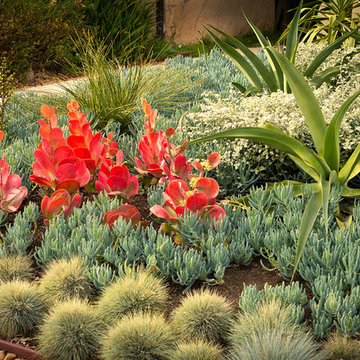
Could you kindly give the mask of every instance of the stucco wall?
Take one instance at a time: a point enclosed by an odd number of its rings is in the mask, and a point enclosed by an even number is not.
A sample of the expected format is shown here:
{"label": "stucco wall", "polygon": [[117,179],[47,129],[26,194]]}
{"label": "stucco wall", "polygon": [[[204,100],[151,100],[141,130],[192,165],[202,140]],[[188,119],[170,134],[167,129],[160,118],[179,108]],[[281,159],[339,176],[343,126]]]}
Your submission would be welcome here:
{"label": "stucco wall", "polygon": [[275,21],[275,0],[164,0],[165,10],[164,14],[165,26],[165,36],[179,44],[198,42],[201,36],[200,33],[205,34],[203,26],[210,24],[233,35],[247,34],[250,30],[241,10],[262,30],[273,30]]}

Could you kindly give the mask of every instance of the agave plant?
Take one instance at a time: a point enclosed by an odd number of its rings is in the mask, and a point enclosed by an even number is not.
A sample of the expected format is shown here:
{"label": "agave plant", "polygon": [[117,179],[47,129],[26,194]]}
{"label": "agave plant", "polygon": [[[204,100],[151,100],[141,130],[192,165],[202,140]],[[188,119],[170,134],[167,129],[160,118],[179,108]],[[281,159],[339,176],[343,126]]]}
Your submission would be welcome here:
{"label": "agave plant", "polygon": [[[342,197],[360,197],[360,189],[353,189],[348,186],[348,182],[360,172],[360,145],[359,143],[349,158],[340,169],[340,155],[339,132],[342,120],[347,110],[360,94],[359,90],[341,105],[327,126],[320,107],[311,88],[301,73],[296,68],[289,59],[272,48],[268,48],[269,53],[276,60],[285,76],[293,93],[297,103],[303,114],[313,140],[315,150],[310,149],[294,138],[289,136],[278,128],[270,124],[265,124],[260,127],[245,127],[228,130],[193,140],[189,144],[223,138],[244,138],[263,143],[286,153],[297,165],[314,179],[315,183],[307,184],[312,190],[312,194],[305,208],[299,229],[297,249],[294,266],[294,275],[298,265],[308,237],[319,212],[322,207],[326,227],[328,222],[328,204],[331,188],[336,186],[342,189]],[[299,192],[305,184],[298,182],[291,182]]]}
{"label": "agave plant", "polygon": [[[246,19],[256,36],[267,57],[270,67],[265,66],[263,62],[245,45],[234,37],[212,26],[211,27],[223,36],[227,42],[221,39],[210,30],[206,29],[215,42],[242,72],[250,83],[251,85],[248,89],[238,83],[233,83],[240,91],[246,95],[251,93],[262,92],[266,89],[269,93],[281,90],[287,93],[291,92],[287,79],[277,59],[273,54],[271,50],[271,44],[254,24],[244,15]],[[305,71],[303,75],[311,79],[311,84],[318,88],[323,83],[328,81],[340,73],[340,65],[329,67],[314,77],[316,71],[325,60],[331,55],[333,51],[339,48],[345,40],[354,35],[357,30],[355,29],[346,33],[324,49],[311,63]],[[290,62],[294,64],[298,46],[298,28],[301,9],[303,1],[301,0],[299,6],[293,19],[289,30],[285,47],[285,56]],[[238,50],[244,54],[242,56]]]}

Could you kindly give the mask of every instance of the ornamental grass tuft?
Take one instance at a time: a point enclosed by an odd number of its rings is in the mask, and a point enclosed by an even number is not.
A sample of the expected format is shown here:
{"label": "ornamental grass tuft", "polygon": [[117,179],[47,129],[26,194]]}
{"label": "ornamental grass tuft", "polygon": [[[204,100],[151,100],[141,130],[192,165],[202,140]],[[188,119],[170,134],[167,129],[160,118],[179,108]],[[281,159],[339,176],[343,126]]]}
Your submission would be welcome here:
{"label": "ornamental grass tuft", "polygon": [[227,300],[223,297],[206,289],[200,291],[194,292],[183,299],[179,307],[174,310],[172,317],[173,323],[175,327],[182,335],[186,339],[193,340],[195,339],[208,341],[216,343],[221,343],[226,342],[231,326],[233,317],[233,312],[231,307]]}
{"label": "ornamental grass tuft", "polygon": [[176,351],[171,354],[170,360],[222,360],[223,358],[222,354],[222,350],[217,346],[207,342],[201,341],[185,343],[180,343]]}
{"label": "ornamental grass tuft", "polygon": [[96,310],[99,318],[109,325],[114,323],[126,315],[138,312],[149,312],[156,313],[165,311],[168,303],[168,296],[167,289],[162,280],[156,277],[151,273],[143,271],[137,272],[131,272],[118,280],[105,289],[99,300]]}
{"label": "ornamental grass tuft", "polygon": [[328,360],[360,360],[360,341],[355,339],[351,339],[341,335],[335,332],[324,345],[324,349],[328,356]]}
{"label": "ornamental grass tuft", "polygon": [[31,280],[32,275],[32,271],[31,267],[32,265],[31,261],[28,257],[19,255],[8,255],[0,258],[0,282],[6,282],[18,279],[19,280],[27,281]]}
{"label": "ornamental grass tuft", "polygon": [[138,314],[126,316],[113,327],[103,339],[102,344],[102,356],[104,360],[169,360],[170,354],[174,351],[176,342],[176,336],[172,328],[167,324],[161,315],[139,313]]}
{"label": "ornamental grass tuft", "polygon": [[16,280],[9,282],[0,284],[0,338],[10,339],[16,336],[28,336],[33,334],[44,315],[47,309],[46,304],[37,287],[27,282]]}
{"label": "ornamental grass tuft", "polygon": [[75,298],[86,299],[90,298],[91,294],[91,283],[89,279],[87,270],[79,258],[74,258],[70,260],[64,259],[52,262],[47,269],[39,282],[39,289],[44,296],[50,301],[63,301]]}
{"label": "ornamental grass tuft", "polygon": [[64,302],[59,302],[45,318],[43,323],[40,327],[38,338],[40,352],[48,359],[55,360],[86,360],[91,359],[96,356],[99,348],[99,340],[103,334],[101,324],[92,308],[87,302],[77,299]]}

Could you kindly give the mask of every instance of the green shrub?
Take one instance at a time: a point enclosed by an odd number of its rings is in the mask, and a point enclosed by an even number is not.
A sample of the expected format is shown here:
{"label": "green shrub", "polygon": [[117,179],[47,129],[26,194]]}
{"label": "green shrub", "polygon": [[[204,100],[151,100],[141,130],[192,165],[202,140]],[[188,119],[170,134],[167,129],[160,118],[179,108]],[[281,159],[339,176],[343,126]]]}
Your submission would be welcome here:
{"label": "green shrub", "polygon": [[49,359],[64,360],[87,360],[93,358],[97,353],[99,346],[98,342],[103,334],[101,325],[92,309],[87,302],[76,299],[66,302],[58,303],[45,318],[39,329],[38,341],[39,343],[39,351]]}
{"label": "green shrub", "polygon": [[83,26],[82,19],[82,8],[78,2],[73,0],[58,1],[36,0],[2,0],[0,3],[0,48],[9,61],[11,65],[10,69],[18,74],[31,69],[35,72],[46,70],[60,70],[65,63],[63,57],[71,52],[72,45],[71,36],[75,35],[77,30],[81,30]]}
{"label": "green shrub", "polygon": [[233,327],[232,333],[230,337],[231,347],[231,360],[306,360],[325,359],[325,355],[317,352],[319,347],[315,342],[311,334],[299,325],[295,324],[292,320],[289,308],[285,308],[278,302],[272,302],[261,305],[258,309],[258,311],[251,314],[245,313],[239,316]]}
{"label": "green shrub", "polygon": [[175,347],[176,336],[170,326],[164,320],[162,316],[156,315],[138,313],[130,316],[126,316],[114,327],[110,329],[108,333],[104,338],[102,342],[102,355],[105,360],[167,360]]}
{"label": "green shrub", "polygon": [[225,298],[206,289],[191,293],[183,299],[179,307],[174,310],[172,317],[173,322],[175,327],[179,332],[186,339],[192,340],[196,339],[219,343],[226,341],[231,326],[233,315],[232,308]]}
{"label": "green shrub", "polygon": [[358,340],[352,339],[342,336],[336,333],[331,336],[327,342],[325,342],[324,347],[325,352],[328,354],[328,360],[360,360],[360,341]]}
{"label": "green shrub", "polygon": [[139,60],[150,56],[155,37],[156,11],[155,7],[156,2],[145,0],[87,0],[85,3],[85,22],[92,28],[97,40],[107,46],[111,47],[111,55],[129,61]]}
{"label": "green shrub", "polygon": [[30,259],[26,256],[14,255],[4,256],[4,257],[0,258],[0,282],[6,282],[11,281],[17,279],[26,281],[31,279],[32,275],[32,268],[31,270],[32,263]]}
{"label": "green shrub", "polygon": [[217,346],[206,342],[200,341],[195,342],[185,343],[179,343],[177,350],[171,354],[170,360],[219,360],[223,359],[222,354],[222,350]]}
{"label": "green shrub", "polygon": [[14,280],[10,282],[0,284],[0,336],[9,339],[18,335],[27,336],[32,334],[42,319],[46,309],[45,301],[44,300],[35,286],[19,280]]}
{"label": "green shrub", "polygon": [[168,297],[167,289],[163,282],[148,272],[142,271],[138,273],[133,272],[121,278],[105,289],[99,300],[96,310],[99,316],[106,324],[110,324],[120,320],[123,316],[137,312],[162,312],[166,310]]}
{"label": "green shrub", "polygon": [[73,258],[70,260],[64,259],[52,262],[47,269],[39,282],[39,289],[44,296],[51,301],[60,301],[72,299],[74,298],[87,299],[91,296],[91,283],[89,279],[86,267],[81,262],[80,258]]}

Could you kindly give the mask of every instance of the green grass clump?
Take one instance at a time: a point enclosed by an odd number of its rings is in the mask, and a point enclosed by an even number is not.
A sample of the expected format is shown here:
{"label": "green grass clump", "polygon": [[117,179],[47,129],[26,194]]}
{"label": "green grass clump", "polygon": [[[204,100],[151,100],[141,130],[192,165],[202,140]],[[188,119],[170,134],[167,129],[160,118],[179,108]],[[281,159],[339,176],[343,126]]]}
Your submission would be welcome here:
{"label": "green grass clump", "polygon": [[126,316],[113,327],[104,338],[102,342],[102,355],[105,360],[168,360],[175,347],[176,337],[171,327],[165,321],[161,315],[139,313],[138,314]]}
{"label": "green grass clump", "polygon": [[259,307],[258,311],[250,314],[246,313],[240,315],[238,319],[234,325],[230,340],[232,347],[230,360],[320,360],[326,358],[324,353],[318,352],[319,346],[314,340],[311,334],[300,325],[294,323],[289,309],[282,306],[281,303],[273,301],[269,303],[265,303]]}
{"label": "green grass clump", "polygon": [[45,318],[43,324],[40,326],[38,338],[40,352],[48,359],[65,360],[88,360],[96,356],[99,348],[99,340],[103,334],[101,324],[93,310],[87,302],[78,299],[74,299],[66,302],[59,302]]}
{"label": "green grass clump", "polygon": [[0,337],[8,339],[19,335],[23,336],[27,336],[32,334],[43,317],[46,310],[46,305],[44,300],[38,290],[37,287],[29,283],[18,280],[14,280],[10,282],[0,284]]}
{"label": "green grass clump", "polygon": [[203,291],[194,292],[183,299],[180,305],[173,313],[173,319],[174,325],[182,335],[184,337],[191,340],[197,339],[204,340],[216,343],[221,343],[225,341],[229,333],[232,322],[233,312],[230,305],[225,298],[208,290],[201,290]]}
{"label": "green grass clump", "polygon": [[107,324],[112,324],[126,315],[138,312],[161,312],[165,311],[168,303],[168,295],[166,287],[160,279],[148,272],[141,271],[137,273],[133,272],[121,278],[105,289],[99,300],[97,307],[97,312],[100,318]]}
{"label": "green grass clump", "polygon": [[63,259],[51,263],[40,280],[39,285],[39,289],[46,298],[51,301],[63,301],[75,298],[86,299],[91,296],[91,283],[89,279],[86,267],[84,266],[79,258],[74,258],[70,260]]}
{"label": "green grass clump", "polygon": [[11,281],[17,279],[21,280],[26,281],[30,280],[32,276],[31,261],[28,257],[19,255],[11,255],[0,258],[0,282],[6,282]]}
{"label": "green grass clump", "polygon": [[171,355],[170,360],[223,360],[222,354],[222,350],[217,346],[210,343],[205,342],[201,341],[196,342],[184,343],[179,344],[177,350]]}
{"label": "green grass clump", "polygon": [[328,360],[360,360],[360,341],[342,336],[337,333],[332,336],[329,339],[325,344],[324,347],[325,352],[328,354]]}

